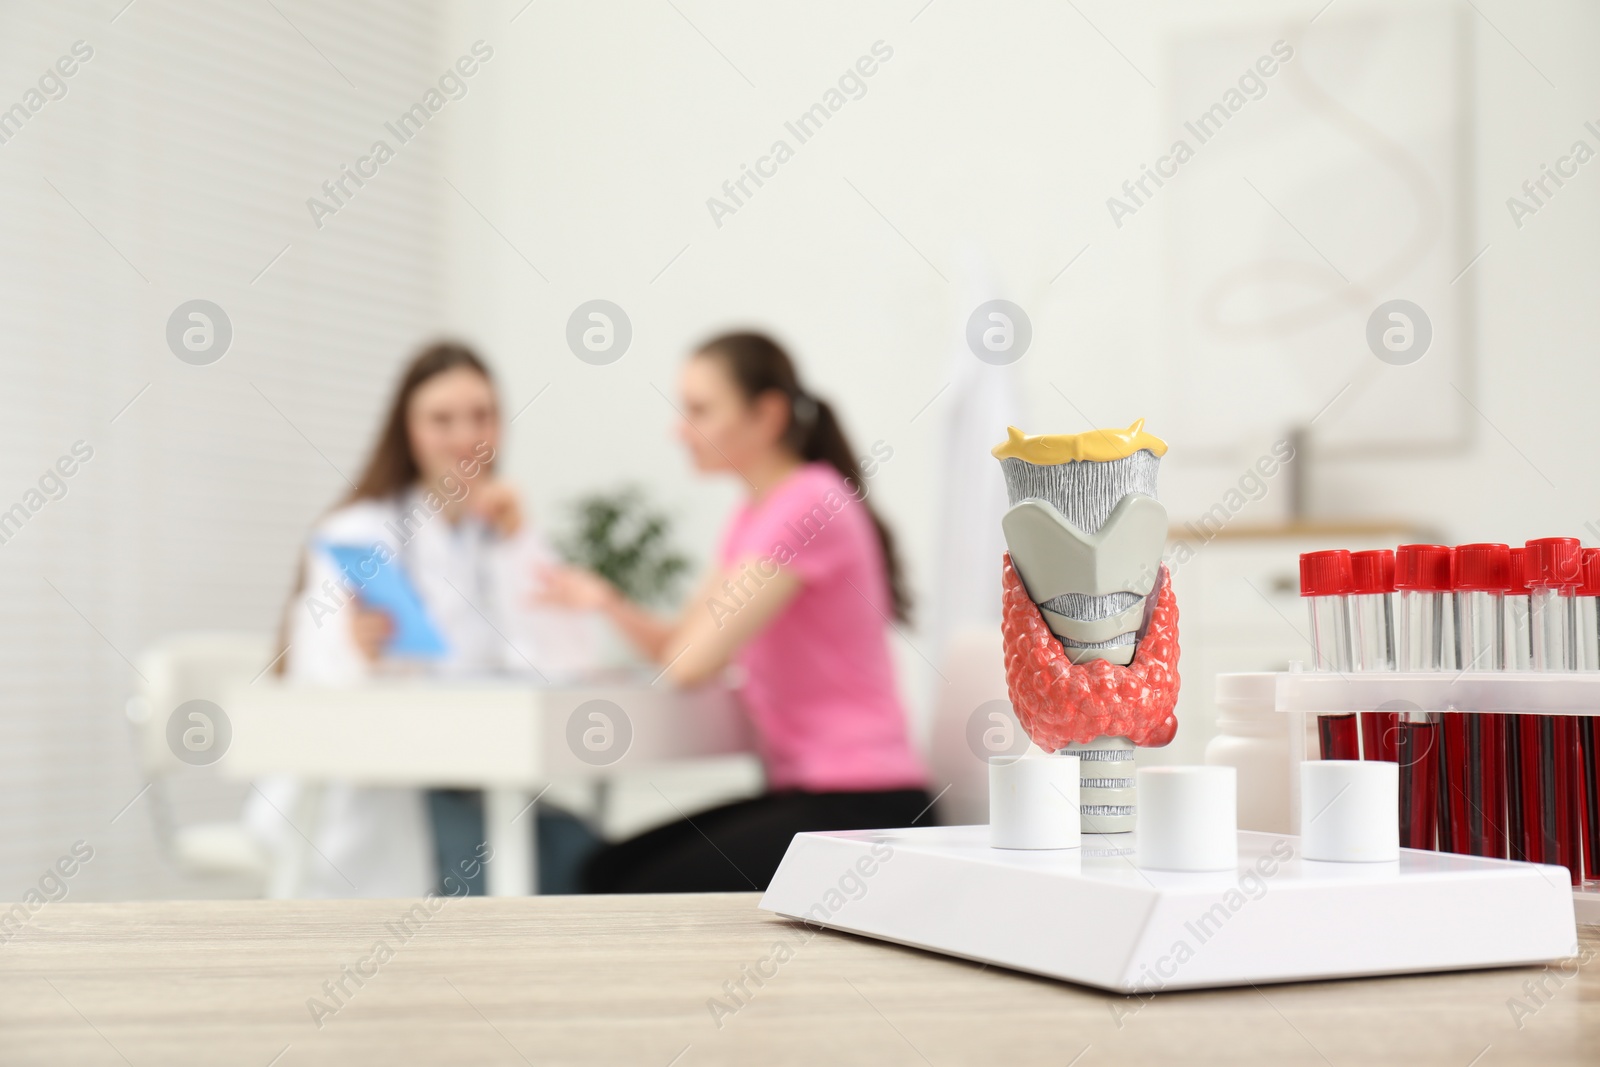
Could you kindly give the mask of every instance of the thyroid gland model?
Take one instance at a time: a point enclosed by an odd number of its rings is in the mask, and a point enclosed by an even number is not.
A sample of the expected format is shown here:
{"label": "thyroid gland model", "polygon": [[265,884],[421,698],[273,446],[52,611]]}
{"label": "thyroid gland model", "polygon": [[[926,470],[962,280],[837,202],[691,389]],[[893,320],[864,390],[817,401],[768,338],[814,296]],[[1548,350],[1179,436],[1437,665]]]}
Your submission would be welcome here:
{"label": "thyroid gland model", "polygon": [[1007,686],[1014,711],[1030,739],[1047,753],[1070,752],[1080,758],[1080,812],[1082,832],[1113,833],[1135,828],[1134,747],[1167,745],[1177,730],[1174,708],[1179,693],[1177,607],[1162,556],[1168,528],[1166,509],[1156,500],[1156,475],[1167,444],[1144,431],[1141,419],[1126,429],[1089,431],[1081,434],[1030,436],[1010,427],[1007,440],[992,450],[1004,470],[1010,506],[1002,522],[1008,550],[1003,566],[1003,629]]}

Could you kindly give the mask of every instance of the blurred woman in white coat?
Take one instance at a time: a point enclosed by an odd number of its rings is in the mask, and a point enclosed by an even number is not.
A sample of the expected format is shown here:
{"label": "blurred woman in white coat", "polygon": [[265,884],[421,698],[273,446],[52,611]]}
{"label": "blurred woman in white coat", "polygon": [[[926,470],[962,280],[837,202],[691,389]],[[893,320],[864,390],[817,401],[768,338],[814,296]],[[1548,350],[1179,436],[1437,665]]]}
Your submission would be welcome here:
{"label": "blurred woman in white coat", "polygon": [[[533,606],[537,574],[556,558],[525,514],[514,489],[494,475],[501,434],[500,410],[489,369],[469,348],[442,342],[422,350],[405,370],[367,466],[347,496],[316,525],[302,559],[299,581],[285,614],[278,670],[293,682],[355,686],[370,679],[415,676],[440,678],[516,673],[537,682],[570,675],[593,659],[593,620]],[[292,891],[299,896],[409,897],[436,890],[457,895],[482,884],[481,798],[473,792],[328,784],[315,804],[295,779],[258,782],[245,816],[260,840],[284,862],[285,850],[314,846]],[[337,565],[328,545],[360,546],[404,571],[443,647],[427,657],[400,659],[388,652],[396,627],[394,617],[363,601],[358,583]]]}

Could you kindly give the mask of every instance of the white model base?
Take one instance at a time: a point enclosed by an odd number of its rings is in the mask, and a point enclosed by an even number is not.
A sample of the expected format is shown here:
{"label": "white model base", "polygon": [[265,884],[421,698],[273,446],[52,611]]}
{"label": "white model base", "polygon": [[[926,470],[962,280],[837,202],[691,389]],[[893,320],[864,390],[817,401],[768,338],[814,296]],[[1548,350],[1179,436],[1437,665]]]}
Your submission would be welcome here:
{"label": "white model base", "polygon": [[1238,869],[1217,874],[1142,870],[1135,865],[1133,834],[1083,835],[1080,850],[1019,851],[990,848],[986,825],[798,834],[759,906],[812,924],[1123,993],[1536,964],[1577,954],[1572,888],[1565,868],[1406,849],[1394,863],[1337,863],[1302,860],[1297,837],[1240,831]]}

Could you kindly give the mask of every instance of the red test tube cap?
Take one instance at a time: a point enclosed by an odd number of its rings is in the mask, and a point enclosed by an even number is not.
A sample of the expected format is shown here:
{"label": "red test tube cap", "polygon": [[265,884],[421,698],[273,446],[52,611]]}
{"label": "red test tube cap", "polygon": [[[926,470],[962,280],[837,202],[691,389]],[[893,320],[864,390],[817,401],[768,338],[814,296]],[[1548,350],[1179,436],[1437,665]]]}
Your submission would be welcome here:
{"label": "red test tube cap", "polygon": [[1353,585],[1352,575],[1351,552],[1341,549],[1303,553],[1300,557],[1300,596],[1305,597],[1349,594]]}
{"label": "red test tube cap", "polygon": [[1350,554],[1353,582],[1351,592],[1356,595],[1379,594],[1395,592],[1395,553],[1388,549],[1356,551]]}
{"label": "red test tube cap", "polygon": [[1511,549],[1506,544],[1488,543],[1475,543],[1457,546],[1453,552],[1453,584],[1455,589],[1465,591],[1508,592],[1513,586]]}
{"label": "red test tube cap", "polygon": [[1451,548],[1443,545],[1410,544],[1399,546],[1395,551],[1395,587],[1404,590],[1442,592],[1451,590]]}
{"label": "red test tube cap", "polygon": [[1580,596],[1600,596],[1600,549],[1591,548],[1583,550],[1583,581],[1576,593]]}
{"label": "red test tube cap", "polygon": [[1512,547],[1510,551],[1511,560],[1510,573],[1510,593],[1525,594],[1528,588],[1528,576],[1527,549],[1520,547]]}
{"label": "red test tube cap", "polygon": [[1579,539],[1555,537],[1530,540],[1526,545],[1525,567],[1529,587],[1566,587],[1579,585],[1583,579],[1583,553]]}

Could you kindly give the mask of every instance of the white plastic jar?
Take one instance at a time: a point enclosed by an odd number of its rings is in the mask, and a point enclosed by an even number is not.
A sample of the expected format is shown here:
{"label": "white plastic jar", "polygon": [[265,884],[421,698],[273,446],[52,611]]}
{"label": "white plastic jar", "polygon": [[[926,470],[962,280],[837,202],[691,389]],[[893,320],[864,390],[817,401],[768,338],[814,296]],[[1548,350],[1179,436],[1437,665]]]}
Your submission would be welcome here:
{"label": "white plastic jar", "polygon": [[1273,711],[1277,676],[1273,672],[1218,674],[1216,684],[1217,732],[1205,749],[1205,764],[1234,767],[1237,773],[1238,801],[1237,815],[1239,830],[1288,834],[1292,832],[1293,776],[1297,770],[1291,765],[1290,724],[1300,717]]}

